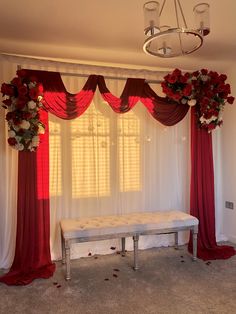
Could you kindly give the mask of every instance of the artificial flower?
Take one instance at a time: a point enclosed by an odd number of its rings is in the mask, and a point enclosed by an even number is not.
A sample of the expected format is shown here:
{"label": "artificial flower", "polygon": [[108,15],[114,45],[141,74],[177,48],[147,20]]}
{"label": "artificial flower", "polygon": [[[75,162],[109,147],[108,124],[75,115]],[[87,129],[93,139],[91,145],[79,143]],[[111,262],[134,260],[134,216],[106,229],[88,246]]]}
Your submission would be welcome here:
{"label": "artificial flower", "polygon": [[222,126],[222,112],[226,103],[233,104],[234,100],[234,96],[228,96],[231,92],[230,85],[225,83],[227,76],[224,74],[219,74],[216,72],[204,69],[190,73],[182,73],[179,69],[175,69],[173,72],[165,76],[162,85],[163,92],[170,99],[178,102],[181,104],[187,104],[190,106],[196,106],[196,112],[198,117],[199,127],[206,129],[210,132],[218,126]]}
{"label": "artificial flower", "polygon": [[45,125],[40,121],[39,112],[41,106],[42,108],[43,90],[42,85],[37,82],[36,78],[27,78],[27,72],[23,70],[19,70],[16,77],[12,79],[10,84],[2,83],[1,89],[2,95],[8,97],[3,100],[3,106],[7,111],[6,118],[8,125],[8,142],[10,146],[20,151],[35,151],[39,145],[41,134],[44,134],[45,130]]}

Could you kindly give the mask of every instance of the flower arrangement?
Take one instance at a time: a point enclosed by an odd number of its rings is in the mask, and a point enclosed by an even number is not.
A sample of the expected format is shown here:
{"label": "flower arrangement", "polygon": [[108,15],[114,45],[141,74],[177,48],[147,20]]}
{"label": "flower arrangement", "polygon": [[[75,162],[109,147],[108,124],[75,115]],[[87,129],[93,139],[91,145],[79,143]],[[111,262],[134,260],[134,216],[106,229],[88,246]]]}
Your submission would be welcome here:
{"label": "flower arrangement", "polygon": [[182,73],[179,69],[175,69],[173,72],[165,76],[162,85],[163,91],[169,99],[179,102],[181,104],[187,104],[190,106],[196,105],[196,112],[198,117],[199,127],[206,129],[210,132],[217,127],[221,126],[223,122],[222,119],[222,112],[226,103],[233,104],[234,100],[234,97],[228,95],[231,94],[230,85],[225,83],[227,77],[226,75],[204,69],[190,73]]}
{"label": "flower arrangement", "polygon": [[39,110],[42,105],[43,93],[42,85],[38,83],[36,78],[27,78],[26,71],[22,70],[18,70],[17,75],[9,84],[3,83],[1,87],[1,93],[8,98],[3,100],[3,107],[8,110],[6,117],[8,124],[8,144],[19,151],[36,151],[40,141],[39,135],[45,132],[45,125],[40,121]]}

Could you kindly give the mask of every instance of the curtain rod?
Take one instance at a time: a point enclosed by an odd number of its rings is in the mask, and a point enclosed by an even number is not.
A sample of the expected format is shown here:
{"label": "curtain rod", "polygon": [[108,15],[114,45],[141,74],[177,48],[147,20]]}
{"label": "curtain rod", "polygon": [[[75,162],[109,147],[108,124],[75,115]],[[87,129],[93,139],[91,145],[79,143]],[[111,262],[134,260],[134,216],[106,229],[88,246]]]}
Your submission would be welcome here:
{"label": "curtain rod", "polygon": [[[63,72],[59,72],[61,76],[66,76],[83,77],[87,77],[92,74],[85,74],[75,73]],[[108,76],[106,76],[106,75],[102,77],[104,77],[104,79],[121,80],[125,80],[126,82],[127,78],[122,77]],[[162,80],[144,80],[148,83],[153,84],[161,84]],[[17,70],[21,70],[21,65],[17,65]]]}
{"label": "curtain rod", "polygon": [[[87,77],[91,74],[82,74],[76,73],[62,72],[58,72],[63,76],[68,76],[83,77]],[[104,75],[106,76],[102,76],[106,79],[121,80],[127,80],[127,78],[122,77],[108,76]],[[159,84],[161,84],[162,80],[144,80],[148,83]]]}

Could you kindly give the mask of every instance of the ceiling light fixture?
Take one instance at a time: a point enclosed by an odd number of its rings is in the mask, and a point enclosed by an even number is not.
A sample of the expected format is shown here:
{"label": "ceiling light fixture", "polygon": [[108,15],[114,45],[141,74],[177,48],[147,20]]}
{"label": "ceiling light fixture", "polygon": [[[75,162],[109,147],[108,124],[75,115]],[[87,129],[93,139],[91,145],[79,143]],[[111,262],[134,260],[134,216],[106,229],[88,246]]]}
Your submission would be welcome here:
{"label": "ceiling light fixture", "polygon": [[201,47],[203,43],[203,37],[209,34],[210,30],[209,21],[209,4],[205,3],[200,3],[194,6],[193,10],[195,18],[195,28],[193,29],[188,28],[181,4],[179,0],[173,0],[174,9],[170,10],[175,13],[176,25],[172,26],[160,25],[160,21],[163,16],[163,12],[167,1],[164,0],[159,11],[160,5],[158,1],[149,1],[145,3],[143,7],[144,13],[144,21],[145,25],[144,32],[147,37],[144,43],[143,48],[144,52],[150,55],[166,58],[174,57],[192,53]]}

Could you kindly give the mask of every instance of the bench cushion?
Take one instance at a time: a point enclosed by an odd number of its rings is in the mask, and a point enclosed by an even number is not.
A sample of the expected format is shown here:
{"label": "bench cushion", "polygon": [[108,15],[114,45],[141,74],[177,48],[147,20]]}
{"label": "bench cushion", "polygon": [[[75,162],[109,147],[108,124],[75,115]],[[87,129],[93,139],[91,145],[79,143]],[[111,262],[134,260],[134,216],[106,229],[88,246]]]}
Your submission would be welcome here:
{"label": "bench cushion", "polygon": [[198,219],[186,213],[178,211],[170,211],[166,212],[151,212],[133,213],[120,215],[102,216],[86,218],[70,219],[64,219],[60,221],[63,237],[66,239],[74,239],[100,236],[127,233],[136,233],[144,234],[145,231],[158,230],[177,228],[185,228],[198,225]]}

